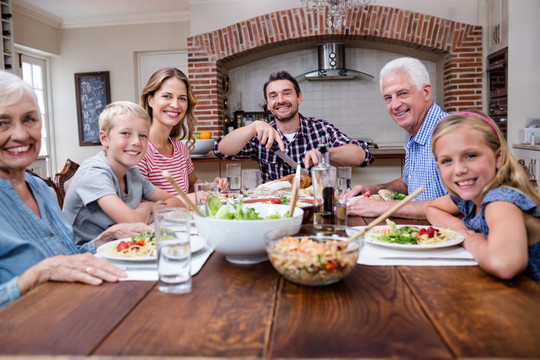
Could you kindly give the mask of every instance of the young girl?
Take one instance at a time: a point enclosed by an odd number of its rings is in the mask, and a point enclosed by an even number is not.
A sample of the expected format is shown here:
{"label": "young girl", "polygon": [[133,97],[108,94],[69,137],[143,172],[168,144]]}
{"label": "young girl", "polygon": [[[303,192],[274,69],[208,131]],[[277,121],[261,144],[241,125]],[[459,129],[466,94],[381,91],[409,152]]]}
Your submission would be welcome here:
{"label": "young girl", "polygon": [[[197,103],[186,75],[176,68],[165,68],[157,71],[151,76],[141,95],[140,104],[148,113],[151,119],[151,126],[149,137],[148,151],[138,164],[141,174],[156,186],[176,196],[176,191],[162,175],[164,170],[168,171],[185,193],[193,192],[193,186],[196,182],[200,182],[195,173],[188,149],[177,137],[187,137],[189,146],[193,146],[194,140],[193,133],[196,121],[193,111]],[[218,183],[221,191],[225,191],[228,186],[227,180],[219,177],[213,180]],[[193,194],[188,195],[194,201]]]}
{"label": "young girl", "polygon": [[[137,104],[125,101],[118,101],[106,106],[99,117],[100,139],[104,151],[84,161],[73,178],[66,195],[63,210],[65,217],[73,227],[76,244],[82,244],[97,236],[106,229],[116,223],[123,223],[141,222],[148,223],[153,219],[153,208],[167,206],[184,206],[183,202],[174,196],[156,187],[143,177],[136,166],[139,161],[146,152],[150,127],[150,120],[145,110]],[[142,202],[143,199],[151,200]]]}
{"label": "young girl", "polygon": [[475,258],[482,269],[502,279],[510,279],[524,271],[527,275],[540,284],[540,195],[533,187],[524,171],[511,154],[507,144],[500,131],[486,115],[478,112],[462,112],[448,116],[439,123],[434,130],[432,138],[432,149],[440,174],[449,194],[431,202],[426,212],[427,218],[433,225],[450,228],[460,232],[465,236],[463,245]]}

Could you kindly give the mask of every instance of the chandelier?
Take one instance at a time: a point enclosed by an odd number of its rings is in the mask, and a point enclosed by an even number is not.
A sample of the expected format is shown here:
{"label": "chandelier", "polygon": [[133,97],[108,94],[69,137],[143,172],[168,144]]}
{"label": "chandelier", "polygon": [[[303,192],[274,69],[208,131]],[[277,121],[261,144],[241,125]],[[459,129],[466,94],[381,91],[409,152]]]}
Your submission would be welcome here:
{"label": "chandelier", "polygon": [[347,13],[352,9],[356,7],[364,7],[375,0],[301,0],[301,3],[309,10],[323,15],[326,19],[326,23],[328,27],[340,28],[342,25],[346,25]]}

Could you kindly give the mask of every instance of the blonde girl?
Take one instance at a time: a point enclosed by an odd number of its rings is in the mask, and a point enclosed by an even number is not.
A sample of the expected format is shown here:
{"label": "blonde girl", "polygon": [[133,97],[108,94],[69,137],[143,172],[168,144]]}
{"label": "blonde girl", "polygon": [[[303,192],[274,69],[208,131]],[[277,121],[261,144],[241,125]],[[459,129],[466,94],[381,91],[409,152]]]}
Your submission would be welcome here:
{"label": "blonde girl", "polygon": [[448,191],[447,195],[432,201],[426,212],[427,218],[433,225],[445,227],[461,232],[465,237],[463,245],[476,259],[480,267],[489,273],[503,279],[510,279],[523,272],[540,284],[540,194],[531,184],[523,169],[513,157],[501,132],[491,119],[483,113],[470,111],[452,114],[444,119],[435,127],[432,138],[432,149],[441,178]]}

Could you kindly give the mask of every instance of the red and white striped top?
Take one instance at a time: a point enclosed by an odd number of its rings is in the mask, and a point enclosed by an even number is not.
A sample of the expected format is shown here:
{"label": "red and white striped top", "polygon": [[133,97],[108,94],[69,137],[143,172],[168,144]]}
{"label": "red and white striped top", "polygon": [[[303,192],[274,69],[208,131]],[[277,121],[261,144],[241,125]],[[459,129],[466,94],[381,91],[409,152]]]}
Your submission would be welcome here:
{"label": "red and white striped top", "polygon": [[172,156],[167,156],[159,153],[152,143],[149,142],[147,150],[145,154],[138,164],[141,174],[156,186],[174,195],[179,195],[168,180],[164,178],[162,174],[164,170],[167,170],[175,180],[183,191],[187,193],[189,188],[189,184],[188,175],[194,170],[194,166],[192,162],[188,148],[179,140],[173,138],[169,138],[173,146],[173,152]]}

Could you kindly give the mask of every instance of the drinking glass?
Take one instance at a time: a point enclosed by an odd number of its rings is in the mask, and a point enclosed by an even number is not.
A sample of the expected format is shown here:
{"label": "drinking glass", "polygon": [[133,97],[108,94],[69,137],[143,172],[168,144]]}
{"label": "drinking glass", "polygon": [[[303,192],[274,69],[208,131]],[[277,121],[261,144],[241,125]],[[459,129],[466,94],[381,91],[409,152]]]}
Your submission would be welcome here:
{"label": "drinking glass", "polygon": [[237,163],[232,163],[226,165],[227,178],[229,183],[229,192],[240,192],[241,188],[241,164]]}
{"label": "drinking glass", "polygon": [[154,214],[154,219],[155,235],[157,246],[157,262],[159,282],[158,287],[159,290],[166,293],[177,294],[189,293],[192,287],[191,270],[190,229],[190,211],[185,208],[165,208],[156,210]]}
{"label": "drinking glass", "polygon": [[261,175],[259,169],[249,169],[245,170],[242,170],[242,190],[244,195],[248,196],[252,196],[255,190],[261,183]]}
{"label": "drinking glass", "polygon": [[351,187],[351,179],[352,167],[337,167],[337,181],[336,192],[340,203],[346,202],[346,194],[350,191]]}
{"label": "drinking glass", "polygon": [[346,225],[347,219],[347,199],[346,194],[350,191],[351,187],[351,181],[352,167],[337,167],[337,176],[336,193],[338,200],[335,205],[335,216],[336,224],[341,225]]}

